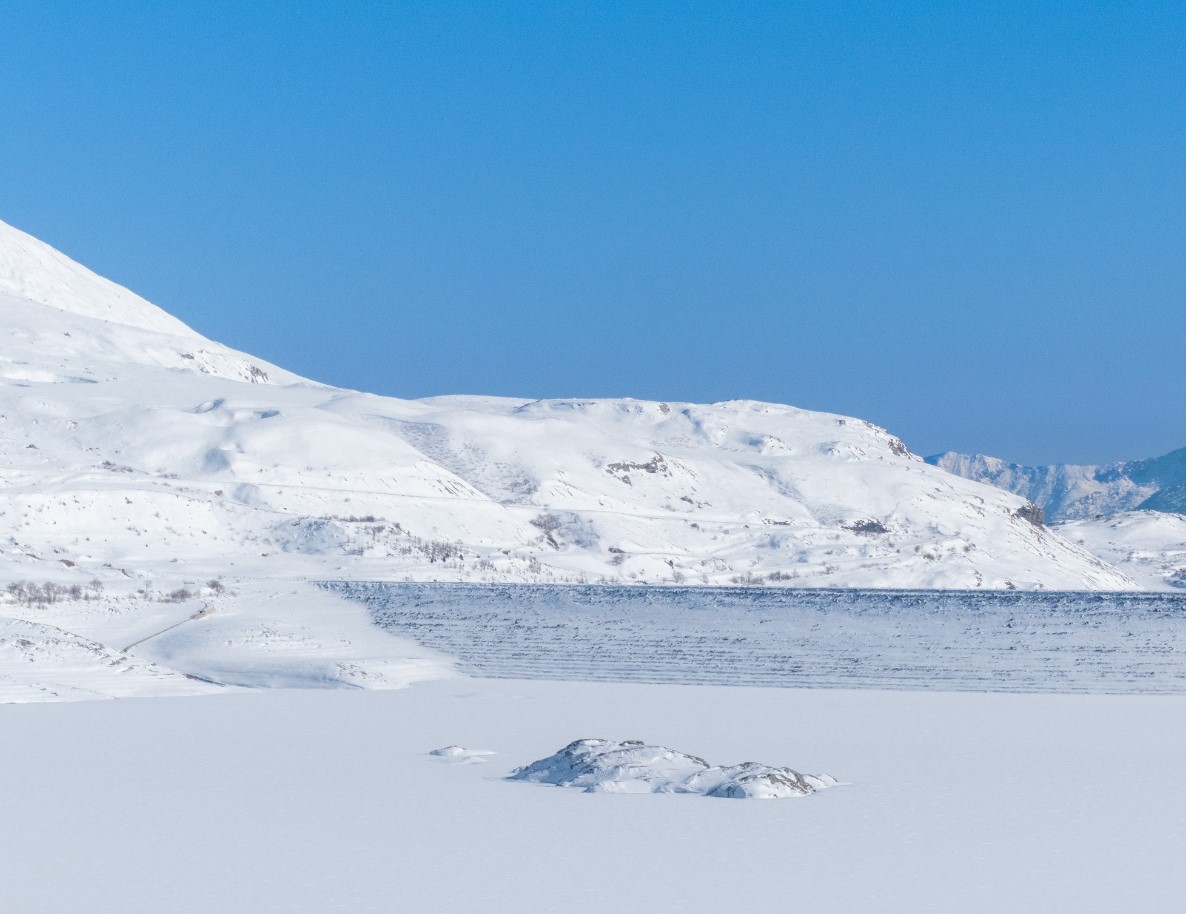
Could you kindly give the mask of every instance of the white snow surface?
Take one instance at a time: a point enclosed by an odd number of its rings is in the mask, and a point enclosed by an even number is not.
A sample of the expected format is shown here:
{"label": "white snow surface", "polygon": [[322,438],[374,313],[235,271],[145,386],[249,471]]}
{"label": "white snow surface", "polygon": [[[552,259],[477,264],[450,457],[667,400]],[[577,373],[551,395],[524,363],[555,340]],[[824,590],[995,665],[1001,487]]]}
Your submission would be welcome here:
{"label": "white snow surface", "polygon": [[1132,582],[1082,550],[1016,516],[1023,500],[929,467],[886,431],[860,420],[749,400],[706,405],[618,400],[524,400],[458,396],[408,401],[327,388],[205,340],[148,303],[87,271],[22,233],[0,230],[0,317],[7,339],[0,362],[1,510],[12,555],[75,561],[81,576],[109,567],[134,574],[179,559],[289,556],[283,576],[342,564],[354,576],[454,580],[609,580],[727,584],[760,580],[805,586],[1128,588]]}
{"label": "white snow surface", "polygon": [[120,324],[168,335],[201,339],[197,334],[180,321],[126,289],[94,273],[43,242],[0,221],[0,295],[48,306],[76,315]]}
{"label": "white snow surface", "polygon": [[721,798],[779,799],[805,796],[838,783],[832,776],[801,774],[791,769],[750,762],[729,766],[712,766],[703,759],[664,747],[649,745],[639,740],[618,741],[586,738],[575,741],[552,755],[515,770],[507,779],[583,789],[588,792],[633,793],[679,793]]}
{"label": "white snow surface", "polygon": [[1150,590],[1186,587],[1186,517],[1181,514],[1149,511],[1132,511],[1097,519],[1073,521],[1058,525],[1057,530],[1066,538],[1083,546],[1115,566],[1121,568],[1144,588]]}
{"label": "white snow surface", "polygon": [[[453,660],[371,624],[363,607],[310,585],[313,580],[579,581],[911,587],[1132,588],[1131,580],[1076,545],[1017,516],[1024,499],[925,466],[888,433],[858,420],[749,401],[708,406],[631,401],[397,400],[323,387],[202,338],[166,314],[6,225],[0,229],[0,583],[38,585],[0,592],[0,780],[4,781],[0,910],[20,913],[268,911],[700,912],[800,909],[822,912],[1175,911],[1180,904],[1184,793],[1175,788],[1184,757],[1181,696],[962,694],[470,679],[456,675]],[[786,759],[851,782],[801,803],[715,803],[652,795],[626,797],[506,784],[512,769],[542,758],[575,733],[632,733],[720,758]],[[152,701],[70,701],[145,695]],[[430,745],[459,750],[428,757]]]}
{"label": "white snow surface", "polygon": [[[818,914],[1175,913],[1186,891],[1180,851],[1186,838],[1186,793],[1179,785],[1186,748],[1181,726],[1186,697],[850,691],[455,679],[397,691],[259,691],[208,697],[0,707],[2,800],[0,910],[27,914],[164,912],[171,914],[346,911],[356,914],[481,911],[485,914],[808,911]],[[658,745],[693,748],[710,759],[782,760],[842,777],[846,785],[792,802],[726,802],[674,795],[624,795],[506,783],[504,776],[580,734],[644,734]],[[452,743],[499,750],[486,765],[441,764],[424,750]]]}

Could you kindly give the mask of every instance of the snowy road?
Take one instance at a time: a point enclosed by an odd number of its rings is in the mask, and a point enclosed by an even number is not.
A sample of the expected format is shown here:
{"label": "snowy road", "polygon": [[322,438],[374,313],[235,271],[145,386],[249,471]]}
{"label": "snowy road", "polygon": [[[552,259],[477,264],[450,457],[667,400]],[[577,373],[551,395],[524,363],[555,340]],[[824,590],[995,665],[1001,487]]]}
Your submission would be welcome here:
{"label": "snowy road", "polygon": [[366,603],[380,626],[457,658],[462,672],[487,677],[806,687],[893,688],[1021,692],[1186,693],[1186,597],[1170,594],[969,593],[748,589],[450,585],[341,582],[323,586]]}

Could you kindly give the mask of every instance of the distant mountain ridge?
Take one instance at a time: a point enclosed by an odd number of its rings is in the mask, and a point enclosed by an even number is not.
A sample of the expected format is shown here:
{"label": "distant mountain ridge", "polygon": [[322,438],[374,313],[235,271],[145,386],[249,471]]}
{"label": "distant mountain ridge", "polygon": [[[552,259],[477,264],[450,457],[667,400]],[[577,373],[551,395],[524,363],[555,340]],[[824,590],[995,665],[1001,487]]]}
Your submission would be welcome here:
{"label": "distant mountain ridge", "polygon": [[1060,464],[1041,466],[1028,466],[1010,463],[995,457],[947,452],[925,458],[927,463],[967,479],[986,483],[1022,496],[1040,506],[1052,523],[1109,518],[1124,512],[1141,510],[1171,513],[1186,513],[1186,447],[1158,457],[1099,466]]}

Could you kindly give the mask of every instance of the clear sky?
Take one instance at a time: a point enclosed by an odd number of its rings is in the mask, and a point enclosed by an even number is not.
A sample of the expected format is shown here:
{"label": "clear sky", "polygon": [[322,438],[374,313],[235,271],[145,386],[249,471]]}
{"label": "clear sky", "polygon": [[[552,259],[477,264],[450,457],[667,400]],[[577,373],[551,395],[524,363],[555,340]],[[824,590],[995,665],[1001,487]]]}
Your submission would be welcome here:
{"label": "clear sky", "polygon": [[857,415],[891,428],[922,454],[950,448],[1028,461],[1100,461],[1157,454],[1186,444],[1186,3],[1125,2],[677,3],[68,3],[0,1],[0,216],[154,301],[207,335],[323,381],[402,397],[464,392],[523,396],[618,396],[691,401],[756,398]]}

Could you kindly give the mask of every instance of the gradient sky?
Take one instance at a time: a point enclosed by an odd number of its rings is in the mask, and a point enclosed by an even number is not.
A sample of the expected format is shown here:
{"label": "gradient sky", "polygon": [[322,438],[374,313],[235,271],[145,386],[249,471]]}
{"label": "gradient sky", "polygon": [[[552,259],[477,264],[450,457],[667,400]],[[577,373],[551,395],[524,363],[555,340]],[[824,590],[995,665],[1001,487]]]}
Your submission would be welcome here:
{"label": "gradient sky", "polygon": [[0,3],[0,216],[168,309],[206,335],[325,382],[404,397],[463,392],[524,396],[624,396],[676,400],[765,399],[866,417],[899,433],[916,452],[979,451],[1028,462],[1091,462],[1154,455],[1186,444],[1186,4],[1100,3],[472,3]]}

